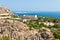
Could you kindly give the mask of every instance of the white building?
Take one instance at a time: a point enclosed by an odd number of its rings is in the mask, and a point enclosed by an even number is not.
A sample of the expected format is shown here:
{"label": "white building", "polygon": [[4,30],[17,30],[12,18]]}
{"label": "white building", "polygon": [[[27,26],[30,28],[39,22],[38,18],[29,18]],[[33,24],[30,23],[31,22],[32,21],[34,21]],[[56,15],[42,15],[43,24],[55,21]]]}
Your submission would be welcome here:
{"label": "white building", "polygon": [[54,23],[50,22],[42,22],[46,25],[49,26],[54,26]]}
{"label": "white building", "polygon": [[24,15],[23,18],[23,22],[26,22],[32,20],[37,20],[37,15],[33,16],[28,16]]}

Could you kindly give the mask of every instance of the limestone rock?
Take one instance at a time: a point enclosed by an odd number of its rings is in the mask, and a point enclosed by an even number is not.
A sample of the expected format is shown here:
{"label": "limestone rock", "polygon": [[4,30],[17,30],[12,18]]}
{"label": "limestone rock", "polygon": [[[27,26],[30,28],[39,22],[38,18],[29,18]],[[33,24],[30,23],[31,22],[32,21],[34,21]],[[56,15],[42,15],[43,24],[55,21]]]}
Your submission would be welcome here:
{"label": "limestone rock", "polygon": [[7,13],[12,14],[12,13],[9,9],[5,7],[0,5],[0,14],[3,13]]}
{"label": "limestone rock", "polygon": [[45,40],[52,40],[54,38],[53,33],[49,30],[51,29],[45,28],[43,28],[41,29],[45,31],[41,33],[42,38]]}
{"label": "limestone rock", "polygon": [[[38,29],[34,29],[30,30],[28,29],[27,25],[21,22],[14,20],[11,22],[8,20],[3,21],[5,20],[0,21],[3,23],[0,23],[0,37],[5,36],[9,37],[8,36],[12,39],[10,40],[16,40],[16,38],[19,38],[19,40],[26,40],[24,39],[29,40],[52,40],[54,38],[53,33],[49,30],[51,29],[45,28],[44,27],[40,29],[44,31],[42,33],[40,30],[40,33]],[[3,25],[6,24],[8,25]]]}

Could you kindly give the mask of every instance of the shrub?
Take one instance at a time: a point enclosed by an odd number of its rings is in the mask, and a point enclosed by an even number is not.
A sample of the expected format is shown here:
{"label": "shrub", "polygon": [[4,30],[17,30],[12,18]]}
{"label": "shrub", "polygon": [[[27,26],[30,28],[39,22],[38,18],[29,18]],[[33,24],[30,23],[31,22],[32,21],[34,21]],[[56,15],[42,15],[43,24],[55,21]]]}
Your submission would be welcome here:
{"label": "shrub", "polygon": [[52,27],[55,28],[60,28],[60,24],[56,24]]}
{"label": "shrub", "polygon": [[10,38],[6,36],[4,38],[4,36],[0,39],[3,40],[10,40]]}
{"label": "shrub", "polygon": [[60,31],[56,30],[52,30],[53,33],[55,38],[60,39]]}

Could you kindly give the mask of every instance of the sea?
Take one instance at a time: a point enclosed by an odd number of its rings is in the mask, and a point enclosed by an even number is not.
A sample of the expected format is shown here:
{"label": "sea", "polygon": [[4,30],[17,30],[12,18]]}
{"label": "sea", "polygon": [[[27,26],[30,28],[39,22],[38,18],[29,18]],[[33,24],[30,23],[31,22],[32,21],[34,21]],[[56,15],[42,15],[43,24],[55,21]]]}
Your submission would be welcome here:
{"label": "sea", "polygon": [[60,12],[12,12],[16,15],[21,16],[25,15],[30,16],[38,15],[36,16],[40,17],[38,16],[49,17],[60,18]]}

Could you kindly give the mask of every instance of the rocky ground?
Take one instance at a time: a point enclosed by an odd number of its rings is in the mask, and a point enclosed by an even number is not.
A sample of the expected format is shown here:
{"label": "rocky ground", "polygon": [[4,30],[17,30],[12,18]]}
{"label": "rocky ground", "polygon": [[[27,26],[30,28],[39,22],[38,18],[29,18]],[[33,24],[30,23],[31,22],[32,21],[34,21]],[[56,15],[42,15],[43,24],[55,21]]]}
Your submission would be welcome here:
{"label": "rocky ground", "polygon": [[[0,33],[0,40],[2,40],[1,38],[4,37],[9,37],[10,39],[9,40],[53,40],[54,37],[52,31],[51,33],[50,29],[46,28],[43,27],[39,29],[35,29],[29,30],[28,26],[25,24],[21,22],[16,20],[12,20],[8,19],[9,20],[5,19],[0,19]],[[8,13],[12,14],[12,12],[10,12],[10,10],[2,6],[0,6],[0,13]],[[8,40],[6,38],[5,38],[3,39],[5,40]]]}
{"label": "rocky ground", "polygon": [[5,20],[1,19],[0,22],[0,38],[2,38],[4,36],[10,37],[10,40],[16,40],[18,38],[20,40],[52,40],[54,37],[52,32],[47,28],[45,28],[43,27],[38,30],[39,29],[35,29],[29,30],[29,29],[26,24],[23,23],[19,21],[13,20]]}
{"label": "rocky ground", "polygon": [[0,14],[4,13],[8,13],[12,14],[12,13],[9,9],[5,7],[0,5]]}

